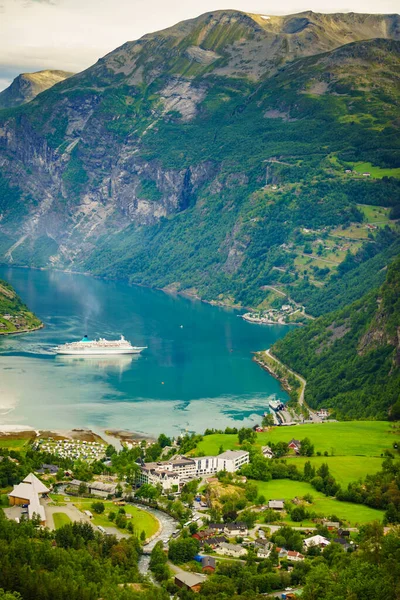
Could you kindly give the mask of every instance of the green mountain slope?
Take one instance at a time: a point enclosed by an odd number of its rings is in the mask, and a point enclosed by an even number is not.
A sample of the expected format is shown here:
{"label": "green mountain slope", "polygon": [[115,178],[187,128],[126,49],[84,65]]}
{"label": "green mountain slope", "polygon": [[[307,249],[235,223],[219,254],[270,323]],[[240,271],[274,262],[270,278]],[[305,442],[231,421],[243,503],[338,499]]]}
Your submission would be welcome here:
{"label": "green mountain slope", "polygon": [[396,253],[400,196],[399,84],[400,60],[400,18],[395,15],[320,15],[310,12],[284,17],[270,17],[230,11],[215,11],[123,45],[90,68],[43,93],[26,105],[0,113],[0,261],[16,264],[79,269],[147,285],[185,291],[211,301],[257,306],[273,305],[276,300],[269,288],[278,288],[318,315],[321,292],[339,301],[331,309],[355,298],[346,292],[336,293],[342,274],[352,272],[351,290],[365,291],[363,266],[371,259],[387,265]]}
{"label": "green mountain slope", "polygon": [[32,73],[23,73],[17,76],[8,88],[0,92],[0,109],[12,108],[28,102],[44,91],[58,83],[73,75],[73,73],[60,70],[45,70]]}
{"label": "green mountain slope", "polygon": [[0,334],[15,333],[19,331],[27,331],[36,329],[42,326],[41,322],[28,308],[22,301],[20,297],[16,293],[12,286],[3,280],[0,280]]}
{"label": "green mountain slope", "polygon": [[358,301],[343,309],[319,318],[303,329],[291,332],[282,340],[278,341],[272,348],[273,353],[283,361],[306,378],[307,382],[305,399],[312,408],[323,407],[332,408],[336,416],[350,418],[389,418],[398,419],[400,415],[400,259],[396,259],[389,267],[384,284],[376,291],[371,292]]}

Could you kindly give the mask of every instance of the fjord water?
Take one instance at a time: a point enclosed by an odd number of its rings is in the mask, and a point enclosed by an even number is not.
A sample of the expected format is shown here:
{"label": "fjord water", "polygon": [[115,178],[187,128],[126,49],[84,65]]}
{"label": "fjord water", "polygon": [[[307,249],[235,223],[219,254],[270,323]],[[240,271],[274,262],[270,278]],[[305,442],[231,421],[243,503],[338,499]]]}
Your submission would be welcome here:
{"label": "fjord water", "polygon": [[[0,425],[24,425],[42,429],[63,429],[79,427],[126,429],[152,435],[162,431],[176,435],[186,430],[201,432],[207,427],[241,426],[257,423],[272,397],[288,399],[278,382],[253,362],[251,352],[268,347],[288,331],[284,326],[264,326],[246,323],[233,310],[211,306],[201,302],[123,283],[100,280],[80,275],[59,272],[0,267],[0,276],[12,284],[23,300],[44,321],[45,327],[33,333],[0,337]],[[52,350],[55,345],[80,339],[85,333],[91,338],[100,337],[114,339],[123,334],[132,344],[149,347],[139,356],[101,357],[84,358],[55,356]]]}

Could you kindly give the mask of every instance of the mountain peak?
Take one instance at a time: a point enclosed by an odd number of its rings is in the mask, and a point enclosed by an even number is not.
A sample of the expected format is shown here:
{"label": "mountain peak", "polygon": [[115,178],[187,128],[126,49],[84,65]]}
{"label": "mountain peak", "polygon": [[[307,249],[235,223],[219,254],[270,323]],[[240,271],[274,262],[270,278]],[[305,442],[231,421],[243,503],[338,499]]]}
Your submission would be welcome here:
{"label": "mountain peak", "polygon": [[28,73],[23,73],[17,76],[13,81],[10,86],[0,93],[0,109],[12,108],[28,102],[35,98],[37,95],[69,77],[74,73],[60,70],[43,70],[38,72]]}
{"label": "mountain peak", "polygon": [[93,75],[97,67],[100,76],[105,74],[104,65],[108,72],[126,75],[127,84],[148,84],[161,74],[189,78],[211,74],[229,77],[244,77],[255,80],[270,76],[288,61],[333,50],[348,43],[375,38],[400,39],[400,15],[375,15],[348,13],[323,14],[310,11],[283,16],[249,13],[236,10],[216,10],[179,23],[164,30],[147,34],[138,40],[128,42],[107,55],[90,71]]}

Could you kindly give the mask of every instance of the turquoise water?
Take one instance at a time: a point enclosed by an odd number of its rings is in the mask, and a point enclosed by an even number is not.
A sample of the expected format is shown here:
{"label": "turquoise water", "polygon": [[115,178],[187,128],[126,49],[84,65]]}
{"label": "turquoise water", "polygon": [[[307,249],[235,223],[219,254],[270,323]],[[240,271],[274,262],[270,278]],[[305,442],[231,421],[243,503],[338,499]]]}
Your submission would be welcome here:
{"label": "turquoise water", "polygon": [[[157,434],[162,431],[176,435],[185,430],[202,432],[206,427],[240,426],[258,423],[271,398],[288,399],[278,382],[252,362],[251,352],[268,347],[288,331],[284,326],[264,326],[246,323],[233,310],[215,307],[196,301],[122,283],[99,280],[85,276],[58,272],[0,267],[0,277],[10,282],[28,305],[45,322],[45,328],[33,333],[0,338],[0,424],[64,429],[82,426],[96,428],[123,428],[146,434]],[[149,346],[139,357],[83,358],[54,356],[51,349],[57,344],[80,339],[84,335],[114,339],[122,334],[135,345]]]}

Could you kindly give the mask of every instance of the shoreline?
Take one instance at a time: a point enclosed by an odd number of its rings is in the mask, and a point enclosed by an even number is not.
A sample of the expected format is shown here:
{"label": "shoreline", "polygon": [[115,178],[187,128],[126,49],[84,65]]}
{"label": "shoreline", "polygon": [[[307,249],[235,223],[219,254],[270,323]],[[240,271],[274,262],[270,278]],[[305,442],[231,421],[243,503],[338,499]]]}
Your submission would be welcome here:
{"label": "shoreline", "polygon": [[111,281],[119,283],[124,283],[128,285],[162,292],[170,296],[180,296],[189,299],[196,300],[208,305],[223,308],[230,309],[235,311],[254,310],[255,307],[238,305],[234,304],[234,305],[214,300],[209,301],[202,298],[196,294],[186,290],[174,290],[168,286],[161,288],[154,286],[132,282],[127,278],[119,279],[96,274],[88,271],[76,271],[67,269],[63,269],[55,267],[38,267],[22,265],[12,265],[8,263],[0,263],[0,267],[6,267],[14,269],[28,269],[40,271],[55,271],[66,274],[79,275],[105,281]]}
{"label": "shoreline", "polygon": [[41,323],[40,325],[33,328],[27,329],[23,329],[15,331],[4,332],[0,332],[0,335],[4,336],[11,335],[17,335],[26,333],[30,333],[41,329],[45,327],[45,323]]}

